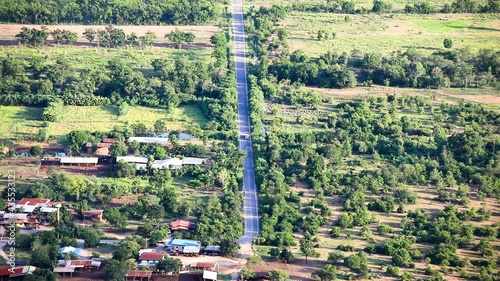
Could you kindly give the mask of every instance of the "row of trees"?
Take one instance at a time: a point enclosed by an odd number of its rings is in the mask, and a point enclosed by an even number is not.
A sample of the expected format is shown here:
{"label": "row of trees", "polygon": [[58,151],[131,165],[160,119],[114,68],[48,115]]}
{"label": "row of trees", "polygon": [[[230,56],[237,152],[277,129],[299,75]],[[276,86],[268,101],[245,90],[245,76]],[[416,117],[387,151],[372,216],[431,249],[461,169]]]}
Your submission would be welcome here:
{"label": "row of trees", "polygon": [[496,0],[488,0],[482,5],[473,0],[456,0],[451,3],[445,3],[442,7],[435,5],[431,2],[421,1],[411,4],[407,4],[403,10],[395,10],[389,1],[374,0],[371,10],[370,8],[356,6],[355,1],[339,1],[333,0],[326,3],[294,3],[288,6],[287,9],[304,12],[314,12],[337,13],[354,14],[381,13],[394,13],[401,12],[419,14],[444,13],[498,13],[500,10],[500,3]]}
{"label": "row of trees", "polygon": [[0,5],[0,21],[28,24],[46,24],[69,23],[98,24],[150,25],[171,24],[179,25],[196,24],[201,24],[213,21],[217,18],[221,11],[220,1],[212,0],[188,0],[184,1],[168,0],[124,1],[116,2],[104,0],[85,0],[81,1],[73,0],[22,0],[13,2],[8,0],[1,0]]}
{"label": "row of trees", "polygon": [[[88,40],[90,44],[95,43],[99,46],[113,48],[126,46],[139,47],[148,47],[152,45],[157,37],[154,32],[148,31],[144,36],[139,36],[133,32],[128,35],[121,29],[109,25],[103,29],[86,28],[82,35]],[[15,36],[20,44],[34,46],[41,46],[46,44],[50,34],[54,43],[59,45],[60,43],[73,44],[77,42],[78,38],[77,33],[67,30],[57,29],[50,31],[44,25],[41,29],[22,27],[21,32]],[[196,38],[194,34],[189,32],[182,32],[177,29],[165,35],[165,38],[168,38],[170,42],[178,44],[179,49],[183,43],[192,43]]]}
{"label": "row of trees", "polygon": [[[267,76],[272,75],[279,80],[289,80],[307,85],[330,88],[356,87],[358,81],[390,86],[424,88],[469,87],[498,86],[499,72],[499,62],[500,52],[492,50],[481,50],[476,54],[471,53],[468,49],[464,49],[449,51],[438,51],[428,57],[423,56],[413,49],[403,52],[398,52],[390,57],[383,58],[379,54],[373,53],[366,54],[361,58],[352,57],[345,53],[339,55],[331,52],[321,55],[319,60],[310,59],[303,51],[296,51],[288,56],[283,55],[274,61],[267,69],[263,69]],[[358,77],[351,68],[363,67]],[[451,47],[451,40],[444,40],[445,47]]]}

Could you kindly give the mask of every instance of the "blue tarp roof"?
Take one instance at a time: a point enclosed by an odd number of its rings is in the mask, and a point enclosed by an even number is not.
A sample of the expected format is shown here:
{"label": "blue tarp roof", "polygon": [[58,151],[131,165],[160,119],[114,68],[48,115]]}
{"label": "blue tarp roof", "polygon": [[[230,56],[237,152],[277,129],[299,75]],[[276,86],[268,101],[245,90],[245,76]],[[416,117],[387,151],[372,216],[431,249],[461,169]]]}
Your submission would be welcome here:
{"label": "blue tarp roof", "polygon": [[167,244],[167,246],[177,245],[180,246],[197,246],[197,247],[201,246],[201,242],[197,241],[180,239],[172,239],[174,240],[170,240]]}
{"label": "blue tarp roof", "polygon": [[68,247],[64,247],[59,250],[59,254],[60,252],[61,254],[73,252],[74,254],[79,255],[79,253],[83,250],[80,248],[76,248],[69,246]]}

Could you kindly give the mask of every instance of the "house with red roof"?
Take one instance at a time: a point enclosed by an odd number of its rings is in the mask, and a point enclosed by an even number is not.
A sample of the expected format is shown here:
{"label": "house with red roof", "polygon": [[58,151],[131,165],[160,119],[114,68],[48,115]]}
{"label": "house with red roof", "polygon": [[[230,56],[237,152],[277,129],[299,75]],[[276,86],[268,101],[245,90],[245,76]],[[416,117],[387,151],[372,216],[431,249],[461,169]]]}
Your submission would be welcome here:
{"label": "house with red roof", "polygon": [[36,208],[43,207],[49,207],[53,205],[53,204],[50,199],[40,198],[22,198],[15,206],[16,209],[26,209],[24,210],[32,209],[31,212]]}
{"label": "house with red roof", "polygon": [[139,266],[153,266],[157,264],[160,261],[164,259],[166,255],[165,253],[149,252],[142,252],[139,257]]}
{"label": "house with red roof", "polygon": [[37,267],[26,265],[28,266],[15,266],[17,267],[6,266],[0,267],[0,280],[12,280],[12,278],[17,278],[33,274],[34,271],[38,269]]}
{"label": "house with red roof", "polygon": [[131,270],[130,270],[126,275],[126,280],[150,280],[152,276],[152,271]]}
{"label": "house with red roof", "polygon": [[178,220],[174,221],[169,224],[171,231],[181,231],[195,230],[196,228],[196,223],[189,221],[181,220]]}
{"label": "house with red roof", "polygon": [[103,210],[89,210],[87,211],[83,211],[82,214],[84,218],[96,219],[100,222],[102,221],[103,215]]}

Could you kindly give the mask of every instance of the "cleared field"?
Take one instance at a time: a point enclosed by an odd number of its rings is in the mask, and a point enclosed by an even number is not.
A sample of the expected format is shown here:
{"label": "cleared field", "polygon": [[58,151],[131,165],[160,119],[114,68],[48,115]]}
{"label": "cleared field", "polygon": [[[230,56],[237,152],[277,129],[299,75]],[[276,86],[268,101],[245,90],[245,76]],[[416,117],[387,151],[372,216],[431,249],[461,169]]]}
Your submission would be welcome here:
{"label": "cleared field", "polygon": [[[127,35],[133,32],[140,36],[145,35],[149,30],[156,34],[157,38],[154,42],[161,43],[168,42],[168,39],[164,38],[165,34],[177,29],[184,32],[192,32],[196,37],[194,43],[209,43],[209,39],[211,36],[219,31],[219,27],[215,26],[124,26],[114,25],[115,28],[123,29]],[[15,24],[0,24],[0,40],[15,40],[15,35],[19,33],[22,27],[35,28],[40,28],[44,25]],[[78,33],[78,42],[88,42],[83,35],[83,33],[87,28],[100,29],[104,29],[105,25],[45,25],[50,30],[59,29],[63,29]]]}
{"label": "cleared field", "polygon": [[[133,107],[123,116],[118,116],[116,107],[110,106],[81,107],[73,106],[69,106],[65,107],[64,119],[60,122],[48,123],[41,121],[42,108],[5,106],[0,106],[0,135],[3,139],[8,138],[24,138],[31,134],[35,134],[41,129],[46,128],[48,135],[56,137],[62,136],[75,129],[94,131],[109,131],[116,127],[123,127],[126,125],[140,122],[151,128],[156,120],[164,120],[169,130],[180,130],[189,125],[197,124],[202,127],[206,124],[207,120],[201,111],[198,106],[182,106],[174,110],[170,113],[163,109],[149,108],[137,106]],[[47,123],[49,127],[44,127]]]}
{"label": "cleared field", "polygon": [[332,89],[309,87],[304,88],[320,93],[324,97],[332,97],[335,103],[350,101],[370,96],[386,96],[387,94],[406,95],[410,95],[431,97],[435,97],[436,102],[440,102],[444,100],[451,103],[455,103],[462,100],[479,103],[492,108],[500,109],[500,91],[492,88],[482,88],[478,89],[472,88],[459,88],[433,89],[421,89],[399,88],[374,85],[371,87],[361,87],[341,89]]}
{"label": "cleared field", "polygon": [[[435,51],[443,49],[443,38],[449,38],[453,40],[453,48],[461,48],[468,47],[475,51],[484,48],[498,49],[500,45],[500,16],[492,14],[472,15],[468,14],[445,14],[423,15],[387,14],[347,15],[350,19],[346,21],[344,14],[291,12],[282,23],[289,32],[289,45],[292,51],[299,49],[306,50],[308,55],[313,57],[318,56],[330,50],[340,53],[357,50],[363,53],[370,52],[378,52],[386,55],[398,50],[405,50],[412,47],[423,53],[429,54]],[[329,39],[321,41],[316,40],[318,30],[326,30],[329,35]],[[332,39],[332,32],[336,33],[336,38]]]}

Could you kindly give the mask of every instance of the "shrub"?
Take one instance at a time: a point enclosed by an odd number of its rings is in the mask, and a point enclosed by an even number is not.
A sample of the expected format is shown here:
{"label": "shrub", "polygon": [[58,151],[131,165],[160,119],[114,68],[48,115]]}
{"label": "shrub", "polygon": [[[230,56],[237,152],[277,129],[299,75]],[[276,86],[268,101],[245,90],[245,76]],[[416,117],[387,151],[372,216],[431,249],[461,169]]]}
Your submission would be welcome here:
{"label": "shrub", "polygon": [[389,265],[386,270],[386,273],[390,276],[399,276],[400,274],[400,268],[396,266]]}

